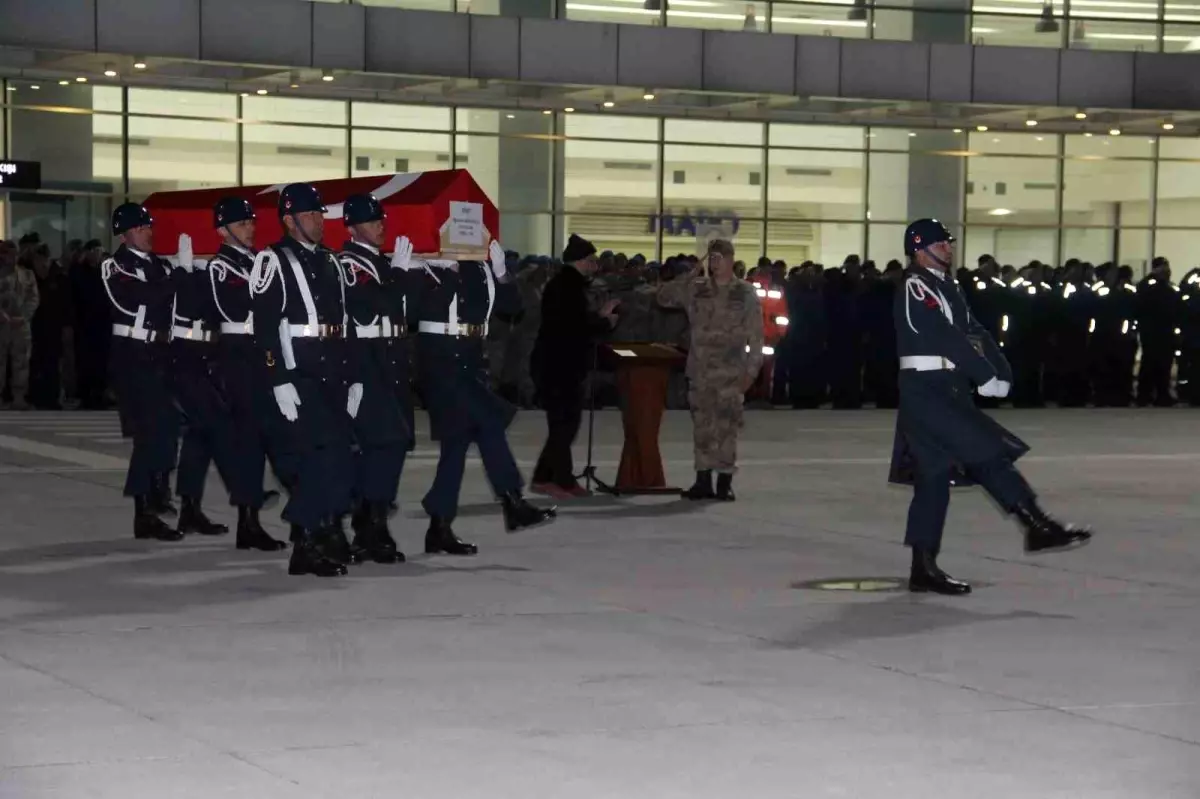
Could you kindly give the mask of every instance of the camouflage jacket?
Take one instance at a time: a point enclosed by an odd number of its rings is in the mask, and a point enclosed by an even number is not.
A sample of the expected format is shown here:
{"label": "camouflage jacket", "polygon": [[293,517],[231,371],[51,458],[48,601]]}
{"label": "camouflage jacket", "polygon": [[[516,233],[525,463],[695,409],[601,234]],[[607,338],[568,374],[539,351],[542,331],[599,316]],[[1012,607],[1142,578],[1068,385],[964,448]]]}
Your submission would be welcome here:
{"label": "camouflage jacket", "polygon": [[39,303],[39,295],[35,276],[32,271],[21,267],[15,267],[11,270],[0,270],[0,312],[8,317],[23,317],[25,322],[30,323]]}
{"label": "camouflage jacket", "polygon": [[687,376],[694,381],[729,381],[753,378],[762,366],[764,338],[762,313],[753,285],[736,278],[726,286],[718,286],[708,278],[691,275],[682,275],[660,287],[657,297],[658,305],[670,308],[681,308],[686,312],[690,325],[690,346],[687,365]]}

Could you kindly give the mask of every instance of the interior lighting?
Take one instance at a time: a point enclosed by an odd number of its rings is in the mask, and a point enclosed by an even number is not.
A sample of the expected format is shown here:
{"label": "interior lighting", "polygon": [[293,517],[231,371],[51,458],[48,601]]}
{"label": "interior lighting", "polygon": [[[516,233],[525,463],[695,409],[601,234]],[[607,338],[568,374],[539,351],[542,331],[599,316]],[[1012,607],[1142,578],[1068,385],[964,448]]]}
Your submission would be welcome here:
{"label": "interior lighting", "polygon": [[1162,123],[1162,129],[1168,131],[1172,130],[1175,128],[1174,124],[1169,122]]}
{"label": "interior lighting", "polygon": [[143,70],[147,68],[147,64],[143,61],[139,59],[133,63],[133,68],[137,70]]}
{"label": "interior lighting", "polygon": [[987,132],[989,128],[985,125],[978,125],[975,129],[979,132]]}

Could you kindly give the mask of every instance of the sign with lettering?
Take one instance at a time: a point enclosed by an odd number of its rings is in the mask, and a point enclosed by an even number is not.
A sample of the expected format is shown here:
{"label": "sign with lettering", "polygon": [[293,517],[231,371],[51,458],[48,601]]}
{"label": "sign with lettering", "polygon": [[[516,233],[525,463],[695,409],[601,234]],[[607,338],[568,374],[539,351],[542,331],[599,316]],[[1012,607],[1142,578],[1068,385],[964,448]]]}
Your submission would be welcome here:
{"label": "sign with lettering", "polygon": [[694,214],[685,208],[680,214],[669,210],[660,215],[649,215],[647,233],[654,234],[661,228],[664,236],[685,236],[701,238],[709,231],[715,229],[729,232],[730,237],[736,235],[740,226],[740,216],[731,210],[711,212],[703,209],[697,209]]}
{"label": "sign with lettering", "polygon": [[4,160],[0,162],[0,190],[35,190],[41,188],[41,181],[40,162]]}
{"label": "sign with lettering", "polygon": [[479,203],[451,201],[449,205],[450,213],[448,235],[448,241],[451,246],[464,247],[483,247],[486,243],[485,238],[483,216],[483,206]]}

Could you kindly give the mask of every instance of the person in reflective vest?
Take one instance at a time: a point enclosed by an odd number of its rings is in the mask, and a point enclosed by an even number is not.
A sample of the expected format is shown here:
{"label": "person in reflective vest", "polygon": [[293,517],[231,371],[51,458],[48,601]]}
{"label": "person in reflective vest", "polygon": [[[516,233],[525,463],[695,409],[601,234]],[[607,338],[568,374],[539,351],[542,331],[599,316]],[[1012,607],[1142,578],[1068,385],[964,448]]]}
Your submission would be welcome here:
{"label": "person in reflective vest", "polygon": [[954,237],[938,220],[925,219],[909,224],[904,237],[905,251],[910,260],[902,290],[897,294],[895,316],[900,372],[900,397],[890,481],[914,486],[904,542],[913,550],[909,590],[947,594],[969,594],[971,586],[946,574],[937,564],[952,484],[979,483],[1006,512],[1014,515],[1024,528],[1027,553],[1054,551],[1088,542],[1091,532],[1062,525],[1039,508],[1034,492],[1013,464],[1029,447],[973,404],[972,393],[977,389],[983,396],[1004,397],[1009,393],[1012,371],[994,341],[970,313],[962,293],[951,274]]}

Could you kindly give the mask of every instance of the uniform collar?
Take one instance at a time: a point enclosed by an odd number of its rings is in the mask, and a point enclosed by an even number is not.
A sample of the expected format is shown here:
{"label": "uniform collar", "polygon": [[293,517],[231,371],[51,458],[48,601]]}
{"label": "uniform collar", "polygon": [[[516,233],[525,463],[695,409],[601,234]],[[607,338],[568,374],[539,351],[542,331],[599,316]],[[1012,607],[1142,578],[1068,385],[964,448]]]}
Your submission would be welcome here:
{"label": "uniform collar", "polygon": [[316,245],[302,241],[288,234],[285,238],[285,242],[289,242],[306,250],[311,253],[315,252],[317,248]]}
{"label": "uniform collar", "polygon": [[132,247],[133,246],[125,245],[126,249],[131,253],[144,260],[150,261],[153,257],[148,253],[142,251]]}
{"label": "uniform collar", "polygon": [[352,239],[351,243],[357,247],[366,250],[372,254],[377,256],[381,254],[380,249],[374,246],[356,239]]}

